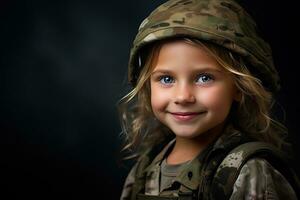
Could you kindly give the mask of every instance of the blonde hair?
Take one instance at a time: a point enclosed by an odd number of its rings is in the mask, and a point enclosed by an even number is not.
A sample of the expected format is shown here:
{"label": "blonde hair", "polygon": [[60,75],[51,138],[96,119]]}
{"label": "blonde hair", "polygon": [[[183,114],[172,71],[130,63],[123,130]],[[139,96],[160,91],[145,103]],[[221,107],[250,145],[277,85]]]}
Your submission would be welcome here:
{"label": "blonde hair", "polygon": [[241,98],[239,102],[234,102],[232,106],[231,111],[228,118],[235,128],[259,140],[267,142],[279,148],[285,143],[284,139],[287,133],[286,127],[279,122],[271,118],[270,113],[275,101],[271,93],[264,88],[261,81],[252,75],[239,55],[236,55],[222,47],[214,44],[193,39],[185,38],[165,40],[153,44],[145,63],[140,73],[136,86],[126,95],[119,101],[119,111],[121,123],[126,145],[124,146],[123,150],[138,150],[136,156],[141,151],[160,143],[170,137],[174,136],[170,130],[156,119],[152,112],[150,98],[151,92],[149,78],[157,61],[158,54],[161,48],[165,43],[176,40],[183,41],[191,45],[197,45],[204,49],[228,72],[232,74],[236,86],[241,93]]}

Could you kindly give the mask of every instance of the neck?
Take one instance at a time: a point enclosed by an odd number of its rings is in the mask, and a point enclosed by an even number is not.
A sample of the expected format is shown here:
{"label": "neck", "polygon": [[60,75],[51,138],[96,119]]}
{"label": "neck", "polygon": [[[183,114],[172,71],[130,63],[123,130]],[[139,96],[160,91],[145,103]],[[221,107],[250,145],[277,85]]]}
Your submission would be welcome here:
{"label": "neck", "polygon": [[171,152],[168,156],[167,159],[167,163],[170,164],[179,164],[193,159],[197,156],[212,142],[222,133],[223,128],[223,124],[219,126],[206,132],[195,138],[187,138],[176,136],[176,142]]}

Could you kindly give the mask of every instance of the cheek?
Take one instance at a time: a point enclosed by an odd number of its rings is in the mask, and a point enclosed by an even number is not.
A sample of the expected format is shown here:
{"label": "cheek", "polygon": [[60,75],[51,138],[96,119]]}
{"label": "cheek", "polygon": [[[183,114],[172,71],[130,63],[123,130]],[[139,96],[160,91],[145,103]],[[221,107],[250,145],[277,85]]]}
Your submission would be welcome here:
{"label": "cheek", "polygon": [[152,109],[154,113],[158,111],[162,110],[167,106],[168,102],[168,97],[167,92],[166,92],[162,89],[158,87],[152,86],[151,87],[151,103]]}
{"label": "cheek", "polygon": [[212,111],[217,112],[220,114],[225,112],[226,114],[230,109],[230,108],[233,98],[232,100],[232,95],[233,94],[229,93],[228,89],[220,88],[212,88],[203,93],[201,93],[201,101],[204,105],[206,107]]}

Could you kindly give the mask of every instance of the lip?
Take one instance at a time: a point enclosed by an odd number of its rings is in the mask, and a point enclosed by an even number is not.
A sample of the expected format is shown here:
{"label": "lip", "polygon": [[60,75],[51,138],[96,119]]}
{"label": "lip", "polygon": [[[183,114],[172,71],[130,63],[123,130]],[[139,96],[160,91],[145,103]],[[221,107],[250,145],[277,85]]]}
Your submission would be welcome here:
{"label": "lip", "polygon": [[189,121],[206,112],[204,111],[202,112],[170,112],[170,113],[176,120],[181,121]]}

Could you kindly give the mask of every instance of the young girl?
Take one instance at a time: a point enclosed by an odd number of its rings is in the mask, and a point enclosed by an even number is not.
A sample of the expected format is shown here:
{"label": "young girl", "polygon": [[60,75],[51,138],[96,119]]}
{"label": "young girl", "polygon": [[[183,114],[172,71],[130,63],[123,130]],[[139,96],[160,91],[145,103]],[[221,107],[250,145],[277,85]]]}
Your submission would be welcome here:
{"label": "young girl", "polygon": [[[141,23],[131,51],[129,66],[129,80],[134,88],[120,101],[120,114],[127,141],[126,149],[136,149],[137,162],[131,170],[125,182],[121,199],[264,199],[296,199],[296,177],[287,170],[282,170],[280,156],[277,149],[283,150],[285,143],[282,137],[286,134],[285,127],[270,117],[270,110],[274,102],[273,96],[279,89],[279,77],[274,67],[269,45],[258,36],[255,23],[249,15],[234,0],[170,0],[157,8]],[[260,145],[267,148],[270,153],[258,154],[263,151]],[[233,176],[231,171],[237,169],[237,174]]]}

